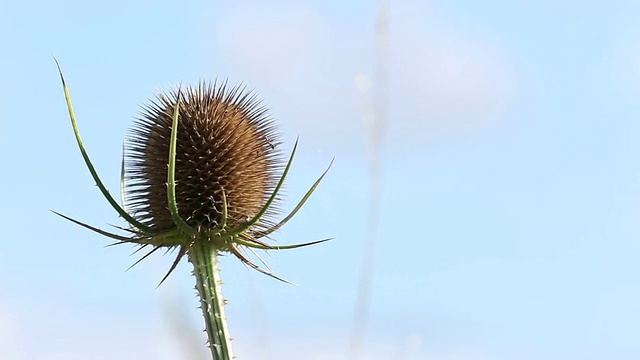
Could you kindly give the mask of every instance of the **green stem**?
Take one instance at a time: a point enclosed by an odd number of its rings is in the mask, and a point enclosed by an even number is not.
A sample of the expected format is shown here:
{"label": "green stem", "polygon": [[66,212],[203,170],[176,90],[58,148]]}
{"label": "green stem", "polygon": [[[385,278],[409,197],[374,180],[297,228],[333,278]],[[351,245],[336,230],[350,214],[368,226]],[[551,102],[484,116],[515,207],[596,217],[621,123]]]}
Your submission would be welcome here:
{"label": "green stem", "polygon": [[213,360],[233,360],[231,344],[231,338],[228,331],[224,309],[225,302],[221,290],[221,286],[222,282],[219,276],[218,262],[217,257],[217,249],[213,242],[204,240],[205,241],[195,241],[193,245],[189,250],[189,261],[194,265],[193,273],[196,278],[196,287],[201,303],[201,307],[205,321],[205,328],[208,338]]}

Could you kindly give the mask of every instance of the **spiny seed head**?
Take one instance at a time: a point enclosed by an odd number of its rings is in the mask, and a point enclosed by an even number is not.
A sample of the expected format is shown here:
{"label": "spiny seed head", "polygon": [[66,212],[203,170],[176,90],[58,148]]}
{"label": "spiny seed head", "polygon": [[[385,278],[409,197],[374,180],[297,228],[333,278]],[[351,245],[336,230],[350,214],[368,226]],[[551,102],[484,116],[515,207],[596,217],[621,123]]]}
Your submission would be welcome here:
{"label": "spiny seed head", "polygon": [[[126,161],[126,190],[128,206],[134,218],[158,232],[170,231],[176,227],[168,208],[167,181],[173,111],[180,97],[179,103],[175,175],[176,183],[176,202],[181,218],[193,228],[215,229],[223,222],[223,188],[225,193],[228,212],[226,223],[232,228],[242,225],[258,213],[274,190],[283,167],[281,151],[277,148],[279,137],[272,118],[252,93],[239,86],[228,88],[226,82],[221,84],[201,82],[196,87],[186,86],[158,94],[156,99],[143,106],[141,116],[136,119],[127,142]],[[273,224],[274,209],[273,205],[255,226],[259,231]]]}

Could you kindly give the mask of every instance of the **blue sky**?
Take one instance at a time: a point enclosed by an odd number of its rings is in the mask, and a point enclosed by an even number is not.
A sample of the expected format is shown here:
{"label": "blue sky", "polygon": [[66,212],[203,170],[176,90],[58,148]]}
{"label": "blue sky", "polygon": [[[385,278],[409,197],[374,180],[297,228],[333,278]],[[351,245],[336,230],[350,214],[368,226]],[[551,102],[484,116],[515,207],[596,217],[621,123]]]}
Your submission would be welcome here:
{"label": "blue sky", "polygon": [[0,149],[5,156],[0,185],[5,192],[0,213],[4,230],[0,265],[0,359],[195,359],[205,340],[189,267],[185,262],[159,289],[155,288],[173,258],[156,255],[127,272],[123,271],[136,260],[128,247],[103,248],[109,241],[52,215],[50,208],[101,227],[122,223],[101,196],[85,168],[74,140],[52,54],[56,56],[65,71],[84,141],[98,171],[111,191],[117,194],[122,140],[141,104],[163,86],[218,77],[244,83],[258,92],[279,122],[287,148],[300,136],[300,148],[286,188],[289,209],[335,156],[334,167],[303,211],[276,236],[280,244],[334,237],[335,241],[308,248],[267,256],[275,272],[299,285],[289,286],[248,270],[231,257],[221,259],[230,327],[239,359],[347,359],[364,245],[371,226],[377,235],[371,306],[362,359],[500,360],[525,359],[640,359],[640,226],[640,27],[637,20],[640,4],[633,1],[395,1],[390,4],[388,63],[388,117],[381,152],[380,222],[372,225],[366,221],[370,195],[371,115],[379,85],[375,72],[375,25],[378,3],[361,1],[188,2],[62,2],[0,2]]}

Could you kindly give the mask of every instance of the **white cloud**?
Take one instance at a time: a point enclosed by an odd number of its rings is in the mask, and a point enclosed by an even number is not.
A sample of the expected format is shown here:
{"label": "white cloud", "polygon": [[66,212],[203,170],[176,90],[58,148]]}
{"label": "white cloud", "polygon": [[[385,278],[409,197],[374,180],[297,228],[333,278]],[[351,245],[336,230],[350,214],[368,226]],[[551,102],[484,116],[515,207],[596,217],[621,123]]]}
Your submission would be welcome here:
{"label": "white cloud", "polygon": [[415,106],[426,111],[456,114],[481,112],[490,108],[505,97],[510,75],[504,70],[507,66],[499,50],[474,36],[455,32],[442,25],[426,11],[411,12],[406,8],[406,13],[399,10],[397,16],[404,20],[398,22],[394,28],[393,67],[392,72],[396,87],[395,95],[413,102]]}

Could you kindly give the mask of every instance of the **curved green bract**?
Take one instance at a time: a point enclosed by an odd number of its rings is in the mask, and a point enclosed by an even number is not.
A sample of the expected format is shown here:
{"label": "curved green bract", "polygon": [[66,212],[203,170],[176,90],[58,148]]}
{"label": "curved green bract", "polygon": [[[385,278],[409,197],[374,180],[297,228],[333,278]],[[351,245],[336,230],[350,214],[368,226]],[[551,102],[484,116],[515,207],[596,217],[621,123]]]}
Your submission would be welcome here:
{"label": "curved green bract", "polygon": [[229,231],[228,234],[231,235],[236,235],[241,233],[245,231],[259,221],[259,219],[263,216],[275,199],[279,191],[282,186],[291,166],[297,148],[298,142],[297,138],[292,151],[292,152],[281,177],[272,194],[267,201],[260,211],[250,220],[244,224],[235,229]]}
{"label": "curved green bract", "polygon": [[219,234],[225,230],[227,222],[228,214],[228,205],[226,197],[226,194],[223,187],[221,189],[223,205],[222,214],[222,218],[220,226],[219,224],[219,229],[216,234]]}
{"label": "curved green bract", "polygon": [[122,207],[125,212],[129,214],[129,210],[127,206],[126,191],[126,179],[125,160],[125,156],[126,148],[125,143],[123,140],[122,153],[121,167],[120,176],[120,195]]}
{"label": "curved green bract", "polygon": [[283,219],[278,223],[270,228],[264,231],[258,232],[254,235],[258,238],[266,236],[272,233],[277,230],[288,222],[301,208],[306,202],[315,190],[329,170],[333,163],[333,159],[328,167],[314,183],[310,188],[292,211]]}
{"label": "curved green bract", "polygon": [[285,279],[280,277],[269,271],[265,270],[248,259],[241,253],[234,243],[230,243],[228,249],[232,254],[242,262],[255,270],[282,282],[289,284],[293,284]]}
{"label": "curved green bract", "polygon": [[130,242],[131,238],[111,233],[100,229],[95,227],[62,214],[52,210],[51,211],[55,214],[76,224],[86,228],[104,236],[117,240],[125,242]]}
{"label": "curved green bract", "polygon": [[249,248],[253,248],[263,250],[280,250],[293,249],[322,243],[328,241],[333,239],[329,238],[300,244],[286,245],[277,246],[275,245],[264,245],[258,244],[241,239],[237,238],[233,240],[234,242]]}
{"label": "curved green bract", "polygon": [[72,125],[77,143],[86,165],[88,168],[96,184],[104,196],[110,204],[118,213],[122,217],[130,224],[141,231],[147,233],[153,233],[152,229],[138,221],[128,214],[115,200],[108,191],[100,179],[83,145],[83,144],[76,121],[69,93],[66,83],[63,76],[61,68],[57,60],[54,58],[61,78],[66,101],[67,106]]}
{"label": "curved green bract", "polygon": [[228,216],[228,205],[225,192],[223,187],[221,187],[222,205],[223,205],[222,210],[222,218],[218,228],[212,229],[208,231],[208,238],[222,238],[226,236],[225,229],[227,224]]}
{"label": "curved green bract", "polygon": [[167,190],[168,206],[172,219],[177,227],[186,234],[190,235],[194,235],[194,229],[183,220],[180,216],[178,210],[176,198],[176,187],[175,178],[177,135],[179,112],[181,92],[180,88],[178,88],[175,107],[172,120],[172,127],[170,143],[169,160],[168,177],[167,181],[168,185]]}

